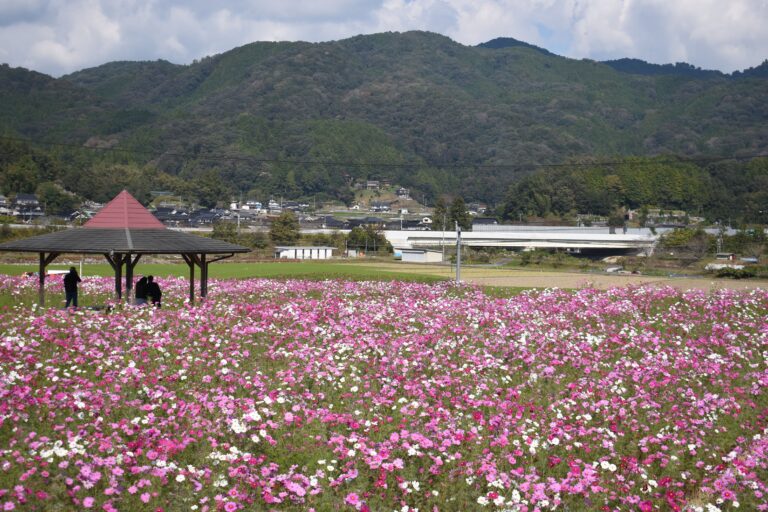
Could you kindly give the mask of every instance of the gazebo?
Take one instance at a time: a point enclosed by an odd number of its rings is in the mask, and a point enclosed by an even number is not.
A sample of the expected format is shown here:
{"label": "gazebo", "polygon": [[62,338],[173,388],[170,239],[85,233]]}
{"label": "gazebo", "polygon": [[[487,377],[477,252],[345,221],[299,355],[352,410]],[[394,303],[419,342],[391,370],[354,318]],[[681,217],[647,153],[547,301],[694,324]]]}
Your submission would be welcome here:
{"label": "gazebo", "polygon": [[[123,297],[122,279],[124,274],[126,295],[130,297],[133,286],[133,269],[144,254],[180,254],[189,267],[189,301],[193,304],[195,292],[195,266],[200,268],[200,297],[207,297],[208,265],[239,253],[250,252],[248,248],[223,241],[193,235],[168,229],[129,193],[125,189],[81,227],[0,244],[0,251],[11,252],[35,252],[39,254],[39,303],[44,306],[45,298],[44,290],[46,267],[62,254],[102,254],[115,272],[115,294],[119,301]],[[209,255],[216,256],[209,260]]]}

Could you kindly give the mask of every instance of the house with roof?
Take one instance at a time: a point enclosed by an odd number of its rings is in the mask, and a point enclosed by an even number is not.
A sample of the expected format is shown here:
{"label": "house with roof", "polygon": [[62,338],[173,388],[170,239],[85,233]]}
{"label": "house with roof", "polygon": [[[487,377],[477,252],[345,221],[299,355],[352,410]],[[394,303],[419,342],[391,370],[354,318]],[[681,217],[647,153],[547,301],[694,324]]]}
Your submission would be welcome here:
{"label": "house with roof", "polygon": [[325,229],[349,229],[349,223],[345,221],[338,219],[332,216],[322,216],[319,218],[321,227]]}
{"label": "house with roof", "polygon": [[348,224],[350,228],[361,226],[371,226],[375,228],[379,228],[383,227],[387,223],[384,219],[376,217],[370,217],[358,218],[353,218],[348,220]]}
{"label": "house with roof", "polygon": [[38,219],[44,216],[44,211],[35,194],[18,193],[16,196],[13,203],[13,215],[25,221],[30,221],[34,219]]}
{"label": "house with roof", "polygon": [[217,220],[221,217],[221,214],[213,210],[201,209],[194,211],[190,213],[189,217],[188,222],[190,226],[210,226]]}
{"label": "house with roof", "polygon": [[19,193],[15,197],[14,201],[14,205],[18,208],[22,207],[33,208],[40,206],[38,199],[35,194]]}
{"label": "house with roof", "polygon": [[370,210],[373,212],[389,212],[391,208],[390,203],[384,202],[372,202],[371,205]]}
{"label": "house with roof", "polygon": [[188,223],[189,217],[189,213],[185,210],[168,206],[159,206],[151,213],[166,226],[173,226],[177,227]]}
{"label": "house with roof", "polygon": [[10,207],[10,205],[6,197],[2,195],[0,195],[0,215],[11,215],[13,211]]}

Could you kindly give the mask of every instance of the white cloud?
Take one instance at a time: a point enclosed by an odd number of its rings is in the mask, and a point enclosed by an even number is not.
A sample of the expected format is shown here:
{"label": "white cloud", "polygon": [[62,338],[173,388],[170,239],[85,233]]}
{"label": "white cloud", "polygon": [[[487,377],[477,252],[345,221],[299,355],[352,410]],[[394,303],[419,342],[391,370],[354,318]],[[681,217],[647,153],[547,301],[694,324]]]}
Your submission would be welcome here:
{"label": "white cloud", "polygon": [[762,0],[676,0],[672,2],[659,0],[588,0],[575,11],[573,25],[573,42],[569,53],[574,56],[599,59],[629,57],[639,58],[658,63],[685,61],[698,66],[730,71],[760,64],[768,55],[768,32],[764,28],[768,18],[768,3]]}
{"label": "white cloud", "polygon": [[768,55],[768,2],[762,0],[498,0],[216,0],[9,0],[0,0],[0,60],[56,75],[114,60],[152,60],[162,58],[182,63],[258,40],[290,40],[323,41],[382,31],[428,30],[442,33],[464,44],[476,44],[498,37],[514,37],[571,57],[601,59],[632,57],[659,63],[685,61],[701,67],[730,71],[760,64]]}

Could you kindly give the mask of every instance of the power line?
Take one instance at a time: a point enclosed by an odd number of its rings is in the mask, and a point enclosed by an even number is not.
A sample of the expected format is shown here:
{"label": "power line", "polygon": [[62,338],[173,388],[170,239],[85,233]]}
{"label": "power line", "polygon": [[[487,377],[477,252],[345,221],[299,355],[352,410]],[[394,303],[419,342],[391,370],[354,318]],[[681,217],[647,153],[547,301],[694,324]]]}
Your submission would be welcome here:
{"label": "power line", "polygon": [[[768,153],[733,156],[691,157],[674,156],[645,162],[630,162],[619,160],[563,163],[533,163],[499,164],[447,163],[426,162],[422,163],[349,162],[314,160],[300,160],[269,158],[211,153],[204,155],[186,152],[162,152],[127,148],[82,146],[78,144],[38,140],[4,136],[0,136],[2,141],[70,148],[79,150],[107,152],[162,157],[167,157],[213,161],[247,162],[260,164],[311,165],[318,165],[334,167],[381,168],[409,168],[476,169],[480,170],[505,169],[538,169],[572,167],[601,167],[621,165],[642,165],[672,163],[691,163],[704,164],[730,160],[749,160],[762,157],[768,157]],[[627,155],[626,158],[643,157],[643,155]]]}

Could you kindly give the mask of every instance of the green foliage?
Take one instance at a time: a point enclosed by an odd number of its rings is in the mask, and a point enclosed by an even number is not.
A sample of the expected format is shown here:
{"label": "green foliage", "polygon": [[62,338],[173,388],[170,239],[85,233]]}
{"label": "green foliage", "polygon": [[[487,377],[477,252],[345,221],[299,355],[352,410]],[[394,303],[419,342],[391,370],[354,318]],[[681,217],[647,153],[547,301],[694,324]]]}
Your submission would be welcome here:
{"label": "green foliage", "polygon": [[756,271],[748,267],[742,269],[727,267],[716,270],[716,276],[720,278],[743,279],[748,278],[752,278],[756,276]]}
{"label": "green foliage", "polygon": [[218,203],[224,201],[231,193],[231,189],[222,181],[219,169],[209,169],[204,171],[197,176],[194,188],[194,192],[200,205],[210,208],[215,207]]}
{"label": "green foliage", "polygon": [[261,232],[256,232],[244,231],[238,232],[237,224],[230,221],[219,221],[214,223],[211,238],[217,239],[251,248],[260,249],[266,248],[268,244],[267,236]]}
{"label": "green foliage", "polygon": [[740,229],[735,235],[723,237],[723,251],[730,252],[750,256],[758,256],[764,253],[768,242],[768,238],[762,228],[758,227]]}
{"label": "green foliage", "polygon": [[615,209],[617,210],[612,211],[608,217],[607,224],[610,227],[614,228],[621,227],[625,227],[625,215],[623,211],[619,209]]}
{"label": "green foliage", "polygon": [[434,207],[432,215],[432,230],[440,231],[447,230],[450,224],[449,219],[447,205],[443,196],[439,196]]}
{"label": "green foliage", "polygon": [[668,232],[663,235],[660,242],[662,247],[669,248],[677,248],[684,247],[690,243],[695,238],[700,235],[704,231],[690,228],[679,228]]}
{"label": "green foliage", "polygon": [[462,229],[466,230],[471,229],[472,223],[472,219],[462,198],[458,196],[454,198],[449,207],[446,202],[444,197],[440,196],[437,200],[432,215],[432,224],[431,229],[437,231],[450,230],[454,230],[457,222]]}
{"label": "green foliage", "polygon": [[293,212],[286,210],[280,214],[277,218],[272,221],[270,232],[270,238],[275,245],[293,245],[300,239],[300,228],[298,220]]}
{"label": "green foliage", "polygon": [[667,157],[643,158],[624,158],[613,165],[594,165],[578,162],[554,169],[541,170],[519,181],[509,188],[503,210],[506,218],[515,219],[520,215],[531,216],[565,215],[573,211],[603,215],[610,215],[619,207],[638,209],[645,208],[647,220],[647,206],[652,205],[668,209],[679,209],[697,213],[706,210],[717,200],[712,196],[713,179],[705,170],[690,162],[676,161]]}
{"label": "green foliage", "polygon": [[680,260],[684,265],[692,263],[704,257],[706,254],[714,252],[715,248],[715,239],[711,236],[701,229],[685,228],[680,228],[667,232],[660,238],[659,249],[667,255]]}
{"label": "green foliage", "polygon": [[339,252],[340,255],[345,248],[347,239],[345,235],[339,232],[336,232],[332,234],[313,234],[305,236],[304,239],[307,245],[316,246],[320,246],[335,247]]}
{"label": "green foliage", "polygon": [[456,197],[451,204],[450,211],[450,216],[451,224],[455,229],[455,225],[458,224],[460,228],[466,230],[471,229],[472,223],[472,219],[468,211],[464,200],[460,197]]}
{"label": "green foliage", "polygon": [[370,252],[384,252],[391,253],[393,250],[391,245],[387,240],[383,233],[376,231],[370,224],[365,226],[355,226],[350,232],[347,237],[347,247]]}
{"label": "green foliage", "polygon": [[79,203],[78,198],[73,194],[64,190],[61,186],[52,182],[43,182],[38,185],[35,193],[39,202],[43,207],[46,213],[56,215],[65,215],[71,213],[76,208]]}

